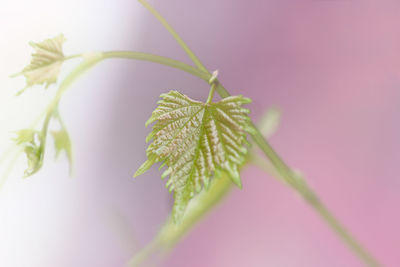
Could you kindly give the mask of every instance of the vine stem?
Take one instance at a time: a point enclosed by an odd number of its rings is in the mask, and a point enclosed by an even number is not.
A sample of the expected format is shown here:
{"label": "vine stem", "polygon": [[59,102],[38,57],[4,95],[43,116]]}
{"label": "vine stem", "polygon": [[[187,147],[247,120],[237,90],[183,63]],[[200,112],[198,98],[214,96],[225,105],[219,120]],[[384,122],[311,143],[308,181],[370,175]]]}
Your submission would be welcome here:
{"label": "vine stem", "polygon": [[210,104],[212,101],[214,94],[216,86],[216,84],[214,83],[212,83],[211,86],[208,97],[206,101],[206,104]]}
{"label": "vine stem", "polygon": [[[255,142],[260,148],[270,161],[284,181],[290,185],[295,190],[306,199],[306,200],[314,209],[343,240],[363,262],[369,266],[379,266],[378,262],[358,243],[338,221],[318,199],[315,193],[309,188],[304,180],[300,177],[295,175],[294,173],[280,157],[258,130],[252,122],[250,134]],[[193,52],[178,34],[154,8],[144,0],[138,0],[141,4],[147,8],[165,27],[182,47],[198,68],[204,72],[210,73]],[[228,91],[219,83],[216,89],[220,96],[224,98],[230,95]]]}
{"label": "vine stem", "polygon": [[198,77],[203,80],[208,82],[211,76],[208,72],[205,72],[194,67],[188,64],[169,58],[152,54],[139,52],[129,51],[110,51],[101,53],[102,59],[115,58],[119,58],[132,59],[151,62],[156,63],[174,68],[179,69],[186,72],[190,74]]}
{"label": "vine stem", "polygon": [[161,23],[168,31],[174,38],[187,54],[197,67],[199,69],[204,72],[209,73],[207,69],[201,62],[199,59],[192,51],[179,35],[170,25],[157,10],[156,10],[148,3],[144,0],[138,0],[141,4],[149,10]]}

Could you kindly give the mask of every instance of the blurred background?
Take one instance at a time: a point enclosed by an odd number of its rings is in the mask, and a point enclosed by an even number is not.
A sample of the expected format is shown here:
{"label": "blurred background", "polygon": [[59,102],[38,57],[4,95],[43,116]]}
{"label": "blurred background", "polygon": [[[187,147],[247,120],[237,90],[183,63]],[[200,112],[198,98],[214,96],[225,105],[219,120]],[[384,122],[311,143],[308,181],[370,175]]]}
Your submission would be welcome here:
{"label": "blurred background", "polygon": [[[266,0],[246,1],[242,0],[194,1],[175,0],[163,1],[151,0],[152,4],[162,13],[210,70],[220,69],[220,80],[232,94],[242,94],[254,100],[250,107],[256,121],[269,106],[279,106],[283,115],[279,130],[270,141],[290,166],[301,170],[311,186],[339,219],[385,266],[400,266],[400,181],[399,177],[400,141],[400,2],[394,1],[316,0],[312,1]],[[74,146],[74,175],[70,178],[65,157],[55,161],[51,142],[42,171],[27,179],[21,179],[26,163],[22,156],[0,192],[0,266],[17,267],[124,266],[131,256],[154,237],[171,210],[172,201],[156,168],[135,179],[131,176],[145,159],[145,137],[149,131],[144,125],[161,93],[174,88],[199,100],[206,100],[209,88],[200,80],[180,71],[150,63],[121,60],[108,60],[98,65],[72,86],[61,102],[61,114],[69,130]],[[242,174],[243,190],[237,189],[187,236],[161,265],[165,267],[276,266],[364,266],[304,201],[291,190],[254,167],[249,167]],[[55,87],[45,90],[36,86],[17,98],[15,92],[24,87],[24,78],[9,79],[8,75],[19,71],[28,64],[32,50],[28,45],[29,41],[40,41],[63,32],[67,40],[64,51],[66,55],[88,51],[129,50],[148,52],[170,57],[190,63],[185,54],[158,22],[135,0],[96,1],[26,0],[2,0],[0,8],[0,153],[7,151],[16,130],[29,127],[54,94]],[[62,79],[80,60],[64,64]]]}

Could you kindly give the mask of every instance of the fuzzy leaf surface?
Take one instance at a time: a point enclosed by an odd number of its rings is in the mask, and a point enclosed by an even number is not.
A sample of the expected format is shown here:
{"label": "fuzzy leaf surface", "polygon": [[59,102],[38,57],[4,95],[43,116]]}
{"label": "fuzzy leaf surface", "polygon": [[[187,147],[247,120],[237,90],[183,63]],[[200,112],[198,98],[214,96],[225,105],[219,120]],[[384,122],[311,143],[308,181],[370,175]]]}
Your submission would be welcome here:
{"label": "fuzzy leaf surface", "polygon": [[146,125],[156,122],[153,127],[153,131],[148,135],[146,141],[153,140],[146,151],[148,159],[138,170],[135,175],[139,175],[146,171],[156,162],[164,162],[167,168],[162,175],[163,178],[169,175],[167,186],[170,191],[174,191],[174,197],[175,201],[172,214],[176,222],[180,221],[190,200],[205,187],[207,188],[214,173],[220,171],[224,171],[228,173],[235,184],[241,187],[241,182],[239,174],[239,168],[244,162],[247,151],[245,146],[246,140],[246,132],[250,127],[249,109],[243,108],[243,104],[248,104],[252,100],[239,96],[231,96],[214,103],[205,103],[193,100],[177,91],[172,91],[161,95],[162,99],[150,118],[146,123]]}

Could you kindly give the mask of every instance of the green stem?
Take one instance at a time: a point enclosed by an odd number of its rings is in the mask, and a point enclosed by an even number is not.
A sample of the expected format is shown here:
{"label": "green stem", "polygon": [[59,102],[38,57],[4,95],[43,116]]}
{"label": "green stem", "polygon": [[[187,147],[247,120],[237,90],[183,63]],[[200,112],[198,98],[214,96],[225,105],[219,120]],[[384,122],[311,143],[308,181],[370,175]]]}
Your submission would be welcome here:
{"label": "green stem", "polygon": [[212,101],[214,94],[216,86],[216,83],[212,83],[211,86],[208,97],[206,103],[206,104],[210,104]]}
{"label": "green stem", "polygon": [[[61,97],[72,83],[79,77],[96,64],[102,60],[102,58],[100,54],[98,57],[94,57],[90,59],[86,59],[73,70],[63,81],[60,85],[59,89],[55,97],[55,98],[50,105],[54,108],[56,108],[61,98]],[[74,57],[83,56],[81,55],[76,55],[69,57],[70,58]]]}
{"label": "green stem", "polygon": [[[203,80],[208,82],[212,76],[209,72],[205,72],[201,70],[183,62],[166,57],[161,56],[148,53],[139,52],[131,51],[108,51],[104,52],[98,52],[99,57],[98,60],[109,59],[113,58],[130,59],[151,62],[163,65],[184,71]],[[86,53],[81,53],[83,54],[78,54],[70,56],[65,57],[64,60],[67,60],[79,57],[84,57]]]}
{"label": "green stem", "polygon": [[82,54],[75,54],[73,55],[67,56],[63,58],[63,61],[72,59],[82,57]]}
{"label": "green stem", "polygon": [[188,55],[197,67],[199,69],[204,72],[208,72],[207,68],[204,66],[198,58],[178,34],[170,25],[161,15],[158,11],[153,8],[150,4],[143,0],[138,0],[141,4],[149,10],[162,24],[169,32],[184,50]]}
{"label": "green stem", "polygon": [[39,167],[34,169],[36,170],[28,174],[30,176],[36,173],[40,169],[43,164],[45,152],[46,142],[47,138],[47,134],[49,126],[50,121],[52,117],[53,111],[54,110],[50,110],[46,115],[40,134],[41,138],[39,150],[40,159],[39,160]]}
{"label": "green stem", "polygon": [[[375,267],[380,266],[377,260],[373,258],[373,256],[369,254],[369,252],[361,246],[361,244],[356,241],[345,228],[321,202],[317,200],[313,202],[308,201],[318,213],[331,227],[342,239],[354,253],[360,257],[364,262],[366,266]],[[309,193],[313,193],[311,190],[307,189]]]}
{"label": "green stem", "polygon": [[209,73],[205,72],[185,63],[169,58],[151,54],[139,52],[125,51],[111,51],[107,52],[103,52],[102,55],[104,59],[111,58],[117,58],[132,59],[144,61],[152,62],[168,66],[174,68],[179,69],[195,76],[196,76],[205,81],[209,80],[211,76]]}
{"label": "green stem", "polygon": [[[54,98],[47,107],[46,110],[46,118],[45,123],[44,125],[48,124],[48,120],[50,119],[54,112],[56,112],[60,101],[62,96],[73,82],[84,73],[96,64],[102,60],[101,56],[86,60],[85,60],[79,65],[64,79],[59,88],[55,97]],[[77,55],[73,57],[75,57],[81,56],[83,55]],[[42,128],[42,132],[43,130],[45,128]],[[72,58],[72,57],[68,57],[68,58]]]}

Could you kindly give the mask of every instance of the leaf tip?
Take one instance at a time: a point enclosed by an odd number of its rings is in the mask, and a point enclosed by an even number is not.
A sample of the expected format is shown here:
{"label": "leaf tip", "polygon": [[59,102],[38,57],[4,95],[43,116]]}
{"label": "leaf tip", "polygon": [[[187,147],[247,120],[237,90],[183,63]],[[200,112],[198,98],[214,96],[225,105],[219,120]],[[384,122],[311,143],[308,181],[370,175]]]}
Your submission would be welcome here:
{"label": "leaf tip", "polygon": [[237,169],[231,169],[230,171],[229,169],[229,174],[232,180],[239,188],[240,189],[242,189],[243,185],[242,187],[242,182],[240,178],[240,175]]}
{"label": "leaf tip", "polygon": [[153,117],[153,116],[149,118],[145,123],[145,127],[146,127],[155,121]]}
{"label": "leaf tip", "polygon": [[138,169],[134,174],[133,177],[136,177],[144,173],[145,172],[154,164],[155,160],[153,159],[149,159],[145,161]]}

